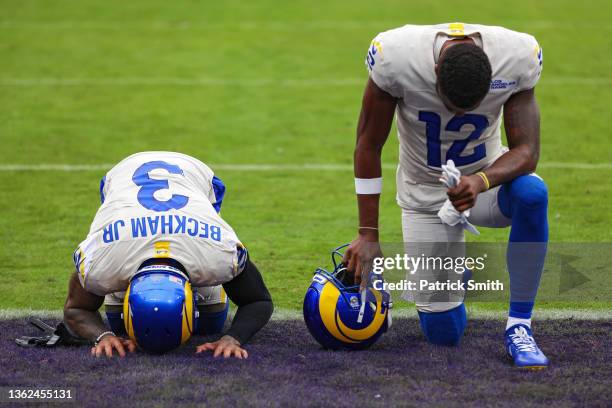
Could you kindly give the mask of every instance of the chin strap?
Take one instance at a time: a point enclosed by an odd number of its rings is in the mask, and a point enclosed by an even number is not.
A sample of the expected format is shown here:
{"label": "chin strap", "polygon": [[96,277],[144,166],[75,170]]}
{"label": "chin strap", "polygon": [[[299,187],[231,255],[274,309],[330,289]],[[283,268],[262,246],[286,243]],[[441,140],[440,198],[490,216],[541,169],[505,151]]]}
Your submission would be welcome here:
{"label": "chin strap", "polygon": [[393,303],[390,299],[390,294],[389,296],[389,300],[387,306],[387,318],[388,324],[387,329],[389,329],[392,325],[392,315],[391,310],[393,307]]}
{"label": "chin strap", "polygon": [[361,304],[359,314],[357,319],[357,323],[362,323],[365,310],[366,303],[367,297],[367,292],[368,288],[361,290]]}

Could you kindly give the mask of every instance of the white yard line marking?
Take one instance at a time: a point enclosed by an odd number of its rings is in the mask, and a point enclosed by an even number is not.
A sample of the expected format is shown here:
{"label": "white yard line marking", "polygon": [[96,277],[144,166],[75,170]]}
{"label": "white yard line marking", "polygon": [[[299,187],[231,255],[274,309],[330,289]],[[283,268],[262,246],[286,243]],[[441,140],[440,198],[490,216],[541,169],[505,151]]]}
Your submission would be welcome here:
{"label": "white yard line marking", "polygon": [[[545,309],[534,311],[534,320],[560,320],[565,319],[588,320],[612,320],[612,310],[600,310],[580,309],[576,310],[570,309]],[[468,318],[500,320],[505,320],[507,317],[507,310],[494,311],[486,310],[480,310],[476,307],[472,307],[468,306]],[[272,319],[277,320],[296,320],[303,319],[303,315],[301,310],[285,309],[275,309]],[[392,317],[409,318],[418,318],[415,308],[405,308],[392,310]]]}
{"label": "white yard line marking", "polygon": [[[534,320],[561,320],[565,319],[588,320],[612,320],[612,310],[597,310],[581,309],[577,310],[567,309],[558,309],[556,310],[547,309],[534,311]],[[24,318],[30,316],[35,316],[43,318],[50,318],[59,319],[63,316],[61,310],[8,309],[7,309],[0,309],[0,320]],[[507,311],[486,311],[475,308],[468,308],[468,314],[470,318],[481,319],[506,320],[507,316]],[[272,320],[299,320],[304,318],[301,310],[287,309],[275,309]],[[392,310],[393,317],[412,318],[417,318],[417,314],[414,308]]]}
{"label": "white yard line marking", "polygon": [[538,164],[538,168],[549,168],[570,169],[593,170],[597,170],[612,169],[612,163],[595,163],[563,162],[544,162]]}
{"label": "white yard line marking", "polygon": [[[212,164],[209,166],[215,170],[224,171],[348,171],[353,171],[353,164],[328,164],[306,163],[304,164]],[[0,172],[56,171],[71,172],[96,171],[108,171],[115,165],[111,164],[0,164]],[[538,168],[543,168],[589,170],[607,170],[612,169],[612,163],[543,162],[538,165]],[[397,164],[387,163],[382,165],[384,170],[396,170]]]}
{"label": "white yard line marking", "polygon": [[[274,20],[219,22],[193,21],[148,21],[144,20],[120,21],[72,21],[68,20],[60,21],[30,21],[4,20],[0,21],[0,29],[8,30],[23,29],[48,30],[154,30],[269,30],[292,31],[312,29],[351,30],[373,30],[372,35],[378,32],[404,25],[406,21],[380,21],[364,19],[366,20],[326,20],[304,21],[286,21]],[[573,21],[563,22],[548,20],[504,20],[504,26],[509,28],[520,29],[558,30],[561,26],[564,30],[574,29],[584,31],[603,31],[612,29],[612,25],[607,22]]]}
{"label": "white yard line marking", "polygon": [[329,78],[305,79],[243,78],[228,79],[220,78],[200,78],[146,77],[134,77],[132,78],[0,78],[0,86],[9,87],[60,86],[64,87],[85,86],[210,86],[231,86],[254,87],[264,87],[268,86],[291,87],[334,86],[353,86],[365,84],[366,78],[340,79]]}
{"label": "white yard line marking", "polygon": [[114,165],[104,164],[83,165],[73,164],[42,164],[36,165],[4,164],[0,166],[0,171],[63,171],[67,172],[86,171],[106,171],[111,169]]}
{"label": "white yard line marking", "polygon": [[[323,86],[338,87],[345,87],[364,86],[366,78],[320,78],[298,79],[256,78],[191,78],[169,77],[128,77],[122,78],[118,77],[96,78],[58,78],[48,77],[46,78],[0,78],[0,87],[72,87],[91,86],[95,87],[152,86],[178,86],[222,87],[229,86],[252,87],[319,87]],[[568,85],[582,85],[599,86],[612,85],[612,77],[589,77],[562,76],[558,77],[544,77],[538,86],[544,87],[551,85],[559,86]]]}

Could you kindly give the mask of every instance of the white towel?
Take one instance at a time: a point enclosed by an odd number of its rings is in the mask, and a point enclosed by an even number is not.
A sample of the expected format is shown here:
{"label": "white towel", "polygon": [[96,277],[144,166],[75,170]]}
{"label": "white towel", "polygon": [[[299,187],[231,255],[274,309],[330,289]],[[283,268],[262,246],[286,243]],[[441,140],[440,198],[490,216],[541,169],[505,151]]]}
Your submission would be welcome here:
{"label": "white towel", "polygon": [[[442,207],[437,214],[440,219],[447,225],[454,226],[461,223],[463,228],[476,235],[480,235],[479,231],[472,224],[468,222],[467,218],[470,213],[469,209],[461,213],[456,210],[449,199],[447,199]],[[443,172],[440,181],[449,188],[455,188],[459,183],[461,174],[452,160],[448,160],[446,165],[442,165]]]}

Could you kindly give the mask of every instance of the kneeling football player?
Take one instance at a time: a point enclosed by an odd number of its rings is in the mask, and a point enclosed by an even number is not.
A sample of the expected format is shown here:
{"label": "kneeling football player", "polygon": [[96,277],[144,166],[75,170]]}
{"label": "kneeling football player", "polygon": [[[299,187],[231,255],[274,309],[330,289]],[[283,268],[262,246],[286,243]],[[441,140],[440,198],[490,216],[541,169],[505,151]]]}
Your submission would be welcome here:
{"label": "kneeling football player", "polygon": [[[399,165],[397,169],[397,200],[402,209],[403,236],[409,256],[446,257],[446,243],[464,243],[464,229],[473,230],[472,223],[484,227],[511,227],[507,255],[510,284],[510,302],[505,334],[505,348],[518,368],[544,368],[550,363],[537,344],[532,333],[531,318],[546,255],[548,236],[547,210],[548,194],[544,181],[534,173],[540,153],[540,114],[534,91],[542,70],[542,50],[533,36],[499,27],[458,23],[427,26],[408,25],[381,33],[372,42],[365,59],[369,74],[359,120],[354,162],[359,212],[359,235],[346,252],[346,264],[359,278],[362,261],[368,261],[365,247],[377,247],[379,242],[378,219],[379,198],[382,188],[381,153],[396,115],[400,146]],[[429,289],[428,298],[416,302],[422,329],[426,338],[434,344],[455,345],[459,343],[467,323],[463,300]],[[502,117],[508,144],[507,148],[502,145],[501,131]],[[439,181],[446,172],[446,186]]]}
{"label": "kneeling football player", "polygon": [[[233,230],[219,215],[225,187],[208,166],[193,157],[173,152],[141,152],[128,157],[111,169],[101,181],[100,190],[102,205],[98,210],[86,239],[79,245],[74,254],[76,272],[71,276],[68,295],[64,308],[64,322],[76,336],[95,341],[91,354],[111,357],[114,350],[121,356],[139,346],[147,351],[159,353],[171,350],[188,340],[192,333],[211,335],[222,332],[229,306],[228,297],[239,307],[227,332],[217,341],[197,346],[197,352],[209,350],[216,356],[247,358],[247,352],[242,346],[269,321],[273,309],[272,300],[260,274]],[[110,331],[98,311],[104,302]],[[129,338],[117,337],[127,333]]]}

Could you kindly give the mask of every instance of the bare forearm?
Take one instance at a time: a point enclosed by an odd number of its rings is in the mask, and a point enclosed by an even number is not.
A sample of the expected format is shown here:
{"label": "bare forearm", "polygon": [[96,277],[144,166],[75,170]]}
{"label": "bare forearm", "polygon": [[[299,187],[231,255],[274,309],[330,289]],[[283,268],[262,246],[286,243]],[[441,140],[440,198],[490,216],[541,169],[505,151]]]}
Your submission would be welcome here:
{"label": "bare forearm", "polygon": [[[381,160],[382,150],[389,133],[398,101],[393,97],[379,88],[370,77],[365,90],[357,130],[357,138],[354,159],[354,170],[356,179],[379,179],[382,175]],[[367,182],[356,180],[359,215],[359,225],[358,236],[349,246],[344,253],[343,262],[349,271],[354,272],[354,280],[355,284],[362,283],[361,278],[364,263],[380,252],[378,243],[379,237],[378,231],[379,203],[381,186],[377,180]]]}
{"label": "bare forearm", "polygon": [[103,303],[104,297],[95,295],[84,290],[80,283],[77,275],[73,274],[69,282],[68,295],[64,307],[64,322],[75,334],[83,338],[92,340],[96,339],[99,335],[107,329],[98,310]]}
{"label": "bare forearm", "polygon": [[64,322],[74,333],[80,337],[91,340],[95,340],[101,333],[108,330],[102,319],[101,314],[97,311],[94,312],[81,309],[69,308],[64,310]]}
{"label": "bare forearm", "polygon": [[[357,127],[357,139],[354,157],[354,169],[356,178],[369,179],[374,179],[382,177],[381,158],[382,150],[390,130],[397,102],[393,97],[380,90],[370,78],[365,90],[362,108]],[[359,225],[363,227],[378,228],[379,201],[380,194],[358,194],[359,220]],[[359,233],[365,233],[367,229],[362,229]],[[373,234],[374,230],[368,230]]]}
{"label": "bare forearm", "polygon": [[370,146],[364,138],[358,136],[358,139],[354,155],[354,168],[355,176],[359,178],[364,178],[368,179],[381,177],[382,174],[381,161],[382,146]]}
{"label": "bare forearm", "polygon": [[535,171],[539,157],[540,141],[540,113],[533,89],[514,96],[504,105],[504,124],[510,150],[504,154],[489,168],[485,172],[492,186],[499,185],[510,181],[521,175]]}
{"label": "bare forearm", "polygon": [[530,150],[521,146],[510,150],[498,158],[491,167],[490,167],[484,171],[490,183],[490,187],[501,185],[514,179],[521,175],[529,173],[534,171],[537,160],[534,162],[528,158],[532,155]]}
{"label": "bare forearm", "polygon": [[[369,179],[381,177],[381,155],[380,151],[369,149],[360,148],[358,143],[355,153],[355,177],[360,178]],[[359,211],[359,226],[363,227],[378,228],[379,202],[380,194],[357,194],[358,207]],[[359,232],[367,232],[364,229]]]}

